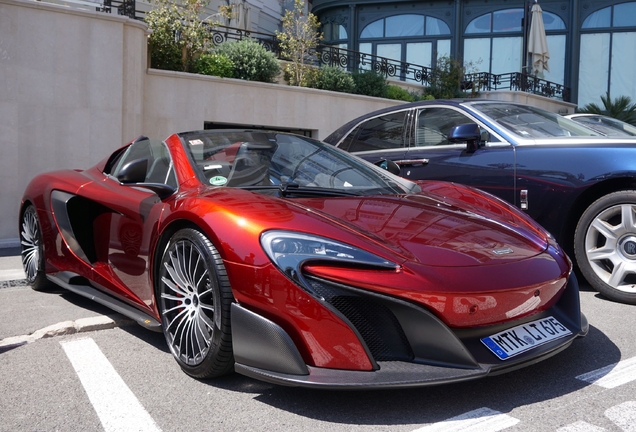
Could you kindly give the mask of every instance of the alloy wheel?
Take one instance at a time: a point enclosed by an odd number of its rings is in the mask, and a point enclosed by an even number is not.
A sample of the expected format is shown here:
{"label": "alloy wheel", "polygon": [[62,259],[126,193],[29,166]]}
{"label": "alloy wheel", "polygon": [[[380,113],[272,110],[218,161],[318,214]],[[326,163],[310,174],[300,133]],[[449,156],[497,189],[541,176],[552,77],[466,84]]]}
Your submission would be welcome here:
{"label": "alloy wheel", "polygon": [[636,293],[636,204],[622,203],[606,208],[593,218],[585,234],[585,254],[592,270],[601,281],[617,290],[631,294]]}
{"label": "alloy wheel", "polygon": [[165,333],[174,356],[188,366],[196,366],[204,360],[209,351],[214,334],[219,325],[214,323],[216,318],[214,292],[209,268],[202,251],[193,242],[186,240],[181,240],[170,245],[163,263],[164,270],[161,277],[162,289],[161,295],[162,313],[165,320]]}
{"label": "alloy wheel", "polygon": [[35,209],[31,206],[23,213],[21,228],[21,255],[24,272],[29,283],[33,283],[36,279],[40,270],[40,264],[41,260],[40,253],[40,231]]}

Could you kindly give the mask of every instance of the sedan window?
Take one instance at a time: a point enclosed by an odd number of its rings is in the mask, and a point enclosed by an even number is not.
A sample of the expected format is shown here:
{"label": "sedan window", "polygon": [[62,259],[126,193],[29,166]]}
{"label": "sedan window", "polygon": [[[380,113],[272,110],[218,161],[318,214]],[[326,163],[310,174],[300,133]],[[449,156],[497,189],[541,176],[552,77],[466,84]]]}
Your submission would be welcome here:
{"label": "sedan window", "polygon": [[531,139],[566,137],[597,136],[598,134],[583,126],[571,120],[554,113],[552,113],[529,106],[501,103],[475,103],[470,106],[476,109],[510,132],[522,138]]}
{"label": "sedan window", "polygon": [[453,109],[434,107],[432,108],[426,108],[419,110],[417,124],[417,128],[415,142],[415,146],[419,147],[428,146],[447,145],[452,144],[448,141],[447,137],[454,126],[476,122],[462,113]]}
{"label": "sedan window", "polygon": [[404,147],[404,128],[405,118],[408,111],[403,111],[384,114],[366,121],[353,130],[347,138],[343,142],[341,148],[350,152],[356,152],[392,149]]}

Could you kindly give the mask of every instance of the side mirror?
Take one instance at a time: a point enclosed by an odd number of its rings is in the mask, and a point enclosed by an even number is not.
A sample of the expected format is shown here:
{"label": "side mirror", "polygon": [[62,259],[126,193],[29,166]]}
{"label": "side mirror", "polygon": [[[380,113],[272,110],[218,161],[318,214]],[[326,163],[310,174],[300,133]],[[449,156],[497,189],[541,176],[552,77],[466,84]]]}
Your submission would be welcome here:
{"label": "side mirror", "polygon": [[375,165],[388,171],[392,174],[397,175],[401,174],[400,173],[400,168],[398,164],[391,160],[381,159],[375,163]]}
{"label": "side mirror", "polygon": [[462,142],[466,142],[467,146],[466,150],[469,152],[473,152],[481,146],[481,131],[479,126],[474,123],[469,123],[455,126],[452,128],[448,136],[448,141],[453,143]]}
{"label": "side mirror", "polygon": [[117,176],[118,181],[123,184],[136,183],[142,183],[145,181],[147,172],[148,164],[148,160],[144,158],[145,159],[137,159],[127,163],[122,167]]}

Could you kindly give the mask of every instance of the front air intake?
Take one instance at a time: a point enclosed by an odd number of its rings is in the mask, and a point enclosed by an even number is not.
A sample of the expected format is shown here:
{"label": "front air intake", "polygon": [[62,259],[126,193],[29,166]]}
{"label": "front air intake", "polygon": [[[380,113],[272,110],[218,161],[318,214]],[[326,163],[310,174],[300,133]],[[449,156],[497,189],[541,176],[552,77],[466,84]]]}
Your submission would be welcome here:
{"label": "front air intake", "polygon": [[310,276],[306,276],[306,280],[310,283],[312,289],[330,305],[343,315],[358,332],[366,344],[370,352],[376,361],[412,361],[414,356],[405,334],[396,317],[388,308],[370,296],[366,296],[358,291],[348,290],[346,286],[338,285]]}

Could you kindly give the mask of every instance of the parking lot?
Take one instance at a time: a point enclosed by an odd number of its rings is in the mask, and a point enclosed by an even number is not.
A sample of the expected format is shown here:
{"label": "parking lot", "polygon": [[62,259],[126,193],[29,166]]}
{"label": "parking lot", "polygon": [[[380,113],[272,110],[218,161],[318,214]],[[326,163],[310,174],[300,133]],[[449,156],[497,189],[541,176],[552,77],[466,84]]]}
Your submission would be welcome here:
{"label": "parking lot", "polygon": [[427,431],[431,430],[526,431],[636,431],[636,342],[633,337],[636,318],[632,306],[609,302],[582,284],[581,298],[582,308],[590,323],[590,334],[558,355],[536,365],[507,374],[453,385],[386,391],[320,391],[270,385],[236,374],[210,381],[199,381],[186,376],[174,361],[161,334],[146,330],[89,301],[61,289],[51,293],[37,293],[15,278],[19,257],[2,257],[0,261],[0,338],[2,366],[0,376],[5,394],[0,399],[0,431],[29,430],[149,430],[330,430]]}

